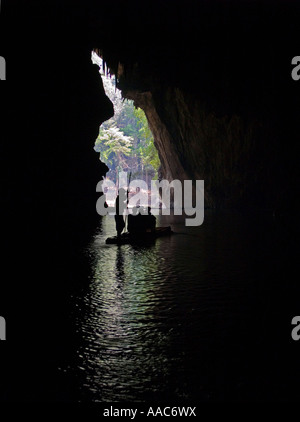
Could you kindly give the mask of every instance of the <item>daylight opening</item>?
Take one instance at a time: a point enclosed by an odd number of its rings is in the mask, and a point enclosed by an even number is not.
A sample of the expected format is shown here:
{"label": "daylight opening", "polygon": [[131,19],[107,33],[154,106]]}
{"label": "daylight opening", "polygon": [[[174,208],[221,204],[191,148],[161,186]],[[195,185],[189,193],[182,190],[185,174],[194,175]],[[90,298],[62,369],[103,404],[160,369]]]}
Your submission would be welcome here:
{"label": "daylight opening", "polygon": [[100,160],[106,164],[109,168],[106,178],[112,181],[118,186],[118,174],[123,171],[130,173],[132,179],[144,180],[150,190],[152,178],[157,180],[160,162],[157,150],[154,144],[153,136],[148,125],[147,119],[143,110],[134,106],[134,102],[123,98],[121,92],[116,86],[115,76],[105,71],[102,59],[94,52],[92,52],[92,61],[98,65],[104,88],[106,94],[114,106],[114,116],[100,125],[99,134],[95,142],[94,149],[100,156]]}

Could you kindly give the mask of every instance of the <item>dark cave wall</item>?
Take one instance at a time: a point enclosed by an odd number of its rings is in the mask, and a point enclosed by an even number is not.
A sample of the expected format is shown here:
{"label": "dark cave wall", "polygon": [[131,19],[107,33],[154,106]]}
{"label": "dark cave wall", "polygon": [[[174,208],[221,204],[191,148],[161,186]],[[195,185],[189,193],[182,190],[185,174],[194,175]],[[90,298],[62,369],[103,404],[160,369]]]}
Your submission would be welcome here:
{"label": "dark cave wall", "polygon": [[[182,180],[205,180],[205,198],[207,207],[238,207],[249,197],[254,194],[253,200],[258,199],[258,194],[269,188],[270,197],[272,195],[269,175],[264,173],[263,162],[268,159],[269,153],[267,142],[271,135],[264,132],[263,124],[256,119],[246,123],[242,117],[235,114],[231,115],[217,116],[213,110],[208,110],[199,100],[177,88],[162,88],[152,92],[141,93],[125,91],[123,95],[135,101],[135,105],[141,108],[145,111],[150,127],[153,133],[162,164],[161,172],[163,177],[170,181],[176,179]],[[260,203],[255,206],[263,206],[268,202],[260,199]]]}
{"label": "dark cave wall", "polygon": [[297,87],[290,85],[288,90],[279,86],[276,101],[272,92],[263,92],[261,96],[268,96],[254,105],[249,100],[249,111],[242,100],[237,109],[227,108],[220,100],[217,105],[211,104],[209,98],[179,87],[173,87],[155,82],[149,91],[133,90],[128,89],[128,84],[120,78],[120,88],[124,82],[123,95],[127,98],[134,100],[136,105],[145,111],[161,160],[161,177],[168,180],[205,179],[205,203],[207,207],[218,208],[268,208],[274,210],[294,204],[292,191],[297,189],[298,171],[298,164],[297,160],[298,150],[297,110],[299,110],[299,103],[290,99],[295,97]]}
{"label": "dark cave wall", "polygon": [[[72,283],[68,271],[68,266],[75,267],[79,263],[79,271],[83,271],[76,250],[90,240],[92,234],[99,223],[95,205],[99,195],[96,191],[96,185],[108,169],[100,161],[93,148],[101,122],[113,115],[113,106],[105,95],[97,67],[90,60],[92,48],[86,36],[81,36],[78,25],[85,35],[88,31],[84,17],[73,16],[54,2],[18,2],[18,6],[3,1],[1,15],[1,34],[6,34],[1,40],[7,60],[7,80],[1,88],[2,113],[1,124],[1,153],[0,157],[1,189],[0,201],[2,222],[1,235],[5,246],[3,254],[3,272],[10,275],[18,287],[18,298],[14,293],[14,286],[8,282],[2,296],[6,300],[2,313],[7,308],[7,318],[15,319],[10,313],[16,308],[33,322],[32,331],[42,306],[41,313],[48,313],[51,327],[49,338],[55,336],[54,329],[59,315],[53,315],[51,300],[64,300],[60,292],[62,284]],[[47,302],[30,303],[40,290],[47,291]]]}
{"label": "dark cave wall", "polygon": [[[134,21],[134,31],[129,24],[122,36],[111,33],[107,26],[104,36],[98,38],[95,33],[95,46],[99,47],[106,62],[113,73],[117,74],[119,87],[125,97],[132,99],[145,111],[162,161],[162,177],[168,179],[204,179],[206,206],[216,208],[271,209],[294,207],[295,202],[293,192],[297,190],[299,132],[297,128],[297,114],[300,110],[299,87],[291,78],[291,59],[297,49],[295,42],[297,29],[296,15],[299,8],[295,3],[275,2],[270,9],[270,3],[246,2],[243,6],[232,3],[195,4],[190,3],[184,10],[177,5],[168,9],[156,9],[143,18],[141,22]],[[123,9],[123,19],[132,19],[130,12]],[[108,35],[113,35],[113,43]]]}
{"label": "dark cave wall", "polygon": [[[63,220],[67,226],[74,218],[88,225],[88,219],[96,220],[95,204],[98,196],[95,191],[97,183],[107,171],[107,167],[99,161],[99,155],[93,150],[94,142],[98,134],[100,124],[113,115],[113,106],[105,94],[97,66],[91,63],[91,47],[86,35],[88,31],[84,15],[78,16],[76,8],[70,9],[66,5],[49,2],[18,2],[18,6],[4,3],[1,17],[6,25],[2,30],[7,48],[6,58],[8,65],[7,91],[6,108],[7,117],[4,132],[8,140],[3,147],[4,151],[2,156],[4,177],[7,181],[7,201],[4,195],[1,200],[12,206],[12,213],[18,215],[17,202],[23,204],[24,224],[38,223],[46,225],[57,220],[57,227],[61,229]],[[5,169],[9,168],[9,176]]]}

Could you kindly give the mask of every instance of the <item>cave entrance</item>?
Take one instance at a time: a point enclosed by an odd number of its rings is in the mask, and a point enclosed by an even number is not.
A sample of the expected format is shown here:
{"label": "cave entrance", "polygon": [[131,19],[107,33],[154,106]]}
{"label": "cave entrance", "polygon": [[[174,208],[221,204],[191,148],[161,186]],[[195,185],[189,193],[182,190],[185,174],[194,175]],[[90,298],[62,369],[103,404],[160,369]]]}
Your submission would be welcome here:
{"label": "cave entrance", "polygon": [[122,93],[116,86],[115,76],[110,74],[108,70],[105,71],[102,59],[94,52],[92,52],[92,61],[98,65],[104,88],[106,94],[114,106],[114,116],[100,125],[99,134],[95,142],[94,149],[100,156],[100,160],[106,164],[110,169],[106,176],[110,180],[118,186],[118,176],[121,171],[131,173],[131,179],[137,179],[145,181],[150,189],[152,179],[157,179],[160,165],[160,161],[157,150],[154,144],[153,136],[148,125],[147,119],[143,110],[134,106],[134,101],[122,98]]}

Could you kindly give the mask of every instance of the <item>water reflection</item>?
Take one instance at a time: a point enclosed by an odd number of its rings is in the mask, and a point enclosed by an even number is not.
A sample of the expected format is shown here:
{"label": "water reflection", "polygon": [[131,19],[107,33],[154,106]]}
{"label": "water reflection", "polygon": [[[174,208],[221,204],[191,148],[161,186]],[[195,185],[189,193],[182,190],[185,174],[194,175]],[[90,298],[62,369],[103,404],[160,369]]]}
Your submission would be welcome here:
{"label": "water reflection", "polygon": [[83,306],[86,311],[84,322],[80,321],[81,329],[85,342],[80,352],[81,366],[84,370],[89,394],[94,393],[94,400],[108,401],[117,400],[141,400],[146,396],[160,394],[172,387],[170,380],[176,364],[176,357],[170,360],[170,349],[172,345],[172,335],[173,327],[171,323],[166,324],[172,304],[166,293],[170,287],[170,277],[166,277],[165,258],[161,257],[159,244],[151,245],[147,247],[135,248],[129,245],[115,246],[117,245],[105,246],[104,241],[105,237],[114,231],[114,221],[107,217],[103,223],[103,232],[97,235],[90,247],[94,254],[94,275],[89,290],[83,301]]}
{"label": "water reflection", "polygon": [[78,367],[81,372],[82,399],[104,401],[182,400],[186,399],[209,400],[219,394],[221,398],[231,389],[233,396],[246,382],[246,371],[250,372],[248,355],[253,337],[248,327],[253,327],[253,315],[259,311],[259,295],[270,281],[271,273],[270,249],[265,247],[273,242],[269,232],[265,234],[235,216],[229,215],[225,217],[208,216],[205,224],[197,228],[185,228],[183,217],[161,217],[161,225],[171,224],[176,234],[170,237],[160,238],[153,244],[142,247],[105,245],[106,237],[114,235],[115,230],[113,217],[103,217],[101,230],[96,234],[89,247],[92,266],[92,276],[88,288],[75,299],[78,310],[77,324],[81,339],[78,351]]}

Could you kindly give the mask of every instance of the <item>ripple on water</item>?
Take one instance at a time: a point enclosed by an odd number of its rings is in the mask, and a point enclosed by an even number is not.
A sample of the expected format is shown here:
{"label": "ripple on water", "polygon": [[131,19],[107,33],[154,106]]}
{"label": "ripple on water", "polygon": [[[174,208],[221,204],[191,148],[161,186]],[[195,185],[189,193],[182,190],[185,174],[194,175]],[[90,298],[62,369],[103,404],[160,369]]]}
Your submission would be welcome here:
{"label": "ripple on water", "polygon": [[146,247],[105,245],[105,238],[114,234],[114,219],[106,216],[102,221],[101,231],[96,234],[88,249],[92,268],[92,276],[88,288],[76,298],[78,329],[82,338],[77,355],[82,380],[82,395],[89,399],[103,401],[137,401],[151,399],[185,398],[194,396],[207,398],[211,393],[202,386],[207,382],[209,368],[214,366],[211,356],[223,343],[224,338],[233,334],[242,306],[245,313],[249,307],[248,293],[252,290],[251,268],[251,245],[243,241],[244,225],[229,221],[224,234],[224,221],[210,223],[194,229],[185,228],[183,219],[179,217],[168,217],[176,234],[170,237],[157,239],[155,243]]}

